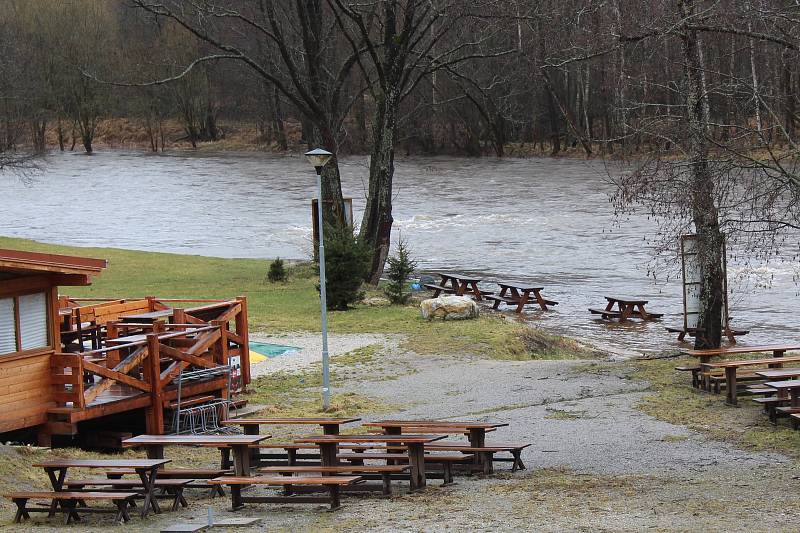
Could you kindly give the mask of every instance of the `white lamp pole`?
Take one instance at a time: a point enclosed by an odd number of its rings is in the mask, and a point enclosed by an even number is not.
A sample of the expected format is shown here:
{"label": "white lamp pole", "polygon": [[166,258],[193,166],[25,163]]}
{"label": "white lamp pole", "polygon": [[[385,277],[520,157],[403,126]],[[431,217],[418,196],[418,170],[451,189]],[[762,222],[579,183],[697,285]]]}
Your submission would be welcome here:
{"label": "white lamp pole", "polygon": [[305,153],[308,160],[315,168],[317,175],[318,194],[317,209],[320,285],[322,339],[323,403],[323,410],[328,410],[330,406],[330,391],[329,358],[327,335],[326,279],[323,228],[323,211],[322,207],[323,199],[321,174],[324,166],[331,160],[333,154],[320,148]]}

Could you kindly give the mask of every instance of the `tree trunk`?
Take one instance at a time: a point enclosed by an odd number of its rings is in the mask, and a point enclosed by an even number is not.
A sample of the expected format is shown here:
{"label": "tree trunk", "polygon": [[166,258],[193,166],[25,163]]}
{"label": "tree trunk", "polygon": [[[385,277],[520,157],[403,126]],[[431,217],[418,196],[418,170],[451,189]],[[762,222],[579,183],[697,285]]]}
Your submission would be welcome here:
{"label": "tree trunk", "polygon": [[57,137],[60,151],[64,153],[65,147],[65,138],[62,121],[61,117],[59,115],[57,122]]}
{"label": "tree trunk", "polygon": [[379,282],[389,253],[393,220],[392,213],[392,185],[394,169],[394,147],[396,130],[397,94],[384,95],[383,101],[377,102],[376,122],[373,127],[373,135],[370,166],[369,189],[366,208],[363,216],[360,233],[362,238],[372,249],[372,261],[368,278],[368,282],[375,285]]}
{"label": "tree trunk", "polygon": [[[690,155],[690,187],[692,215],[698,238],[698,257],[702,272],[702,282],[700,294],[699,332],[695,340],[695,349],[716,348],[721,344],[723,319],[722,314],[724,298],[724,276],[722,252],[723,237],[719,226],[718,213],[714,197],[715,187],[712,169],[709,164],[709,152],[708,127],[710,115],[703,74],[702,45],[697,32],[684,27],[681,37],[682,41],[686,82],[687,126],[687,150]],[[682,21],[691,20],[695,10],[695,0],[677,0]]]}
{"label": "tree trunk", "polygon": [[279,91],[277,87],[273,86],[273,115],[274,127],[279,148],[283,151],[288,151],[288,142],[281,104]]}

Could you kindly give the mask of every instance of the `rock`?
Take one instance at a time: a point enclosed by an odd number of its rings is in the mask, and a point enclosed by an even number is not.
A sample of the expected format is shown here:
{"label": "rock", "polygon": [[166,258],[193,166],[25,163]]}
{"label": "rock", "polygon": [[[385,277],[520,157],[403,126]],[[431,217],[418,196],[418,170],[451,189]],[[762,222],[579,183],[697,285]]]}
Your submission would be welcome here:
{"label": "rock", "polygon": [[479,309],[477,303],[470,298],[465,296],[459,296],[445,295],[434,299],[423,300],[420,305],[422,317],[428,320],[432,320],[435,318],[441,318],[444,320],[459,320],[477,318],[479,315]]}

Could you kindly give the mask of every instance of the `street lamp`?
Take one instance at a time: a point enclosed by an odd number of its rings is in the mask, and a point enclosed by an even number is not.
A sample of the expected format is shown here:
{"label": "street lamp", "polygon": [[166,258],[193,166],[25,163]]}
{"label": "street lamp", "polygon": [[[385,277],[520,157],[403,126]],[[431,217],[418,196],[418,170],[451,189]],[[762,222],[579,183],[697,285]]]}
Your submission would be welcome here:
{"label": "street lamp", "polygon": [[317,208],[318,234],[320,281],[321,315],[322,335],[323,397],[323,410],[328,410],[330,406],[329,358],[327,336],[327,319],[326,286],[325,259],[324,249],[322,205],[323,201],[321,173],[324,167],[332,158],[334,154],[321,149],[315,149],[304,154],[315,169],[317,174],[318,195]]}

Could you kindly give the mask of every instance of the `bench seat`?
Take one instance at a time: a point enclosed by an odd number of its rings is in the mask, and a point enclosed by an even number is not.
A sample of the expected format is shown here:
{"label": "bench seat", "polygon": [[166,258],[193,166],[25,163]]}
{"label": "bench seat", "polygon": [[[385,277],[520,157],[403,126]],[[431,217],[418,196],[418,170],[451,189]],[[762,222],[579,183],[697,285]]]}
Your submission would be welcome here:
{"label": "bench seat", "polygon": [[[134,492],[107,492],[53,491],[23,491],[5,494],[4,497],[13,501],[17,507],[14,523],[19,523],[30,518],[29,512],[46,512],[51,515],[56,512],[67,514],[66,524],[70,524],[74,520],[80,520],[80,513],[116,513],[115,520],[119,522],[127,522],[131,519],[128,510],[134,500],[138,495]],[[116,509],[95,508],[82,506],[78,507],[79,503],[84,505],[86,501],[111,501],[116,505]],[[47,507],[38,507],[28,508],[27,503],[31,500],[49,500],[51,505]]]}
{"label": "bench seat", "polygon": [[[138,489],[143,489],[144,485],[140,479],[119,479],[97,478],[98,479],[74,480],[69,480],[64,484],[71,489],[82,490],[88,487],[99,487],[105,489],[129,490]],[[172,479],[156,479],[153,486],[166,492],[163,494],[156,494],[154,493],[152,497],[172,499],[172,505],[171,510],[175,511],[180,506],[189,507],[184,497],[183,492],[187,485],[195,480],[189,479],[170,478]]]}
{"label": "bench seat", "polygon": [[[255,477],[223,477],[210,480],[211,484],[227,485],[231,488],[232,502],[232,510],[238,510],[244,507],[244,503],[328,503],[332,512],[340,507],[340,493],[343,486],[351,485],[362,480],[361,476],[317,476],[313,477],[257,476]],[[242,487],[252,486],[259,485],[283,487],[290,490],[293,485],[310,486],[322,486],[328,490],[328,497],[300,496],[242,496],[241,491]]]}
{"label": "bench seat", "polygon": [[[392,475],[396,476],[410,471],[410,465],[343,465],[339,466],[277,466],[260,468],[257,472],[267,474],[345,474],[358,475],[366,479],[376,476],[382,481],[380,489],[384,496],[392,496],[391,483]],[[361,491],[374,490],[372,485],[364,484],[355,484],[344,487],[348,490],[357,489]]]}
{"label": "bench seat", "polygon": [[[189,479],[191,482],[184,487],[195,489],[199,488],[204,489],[210,489],[210,494],[212,498],[218,496],[225,496],[225,492],[221,486],[208,484],[207,480],[223,476],[232,472],[230,469],[204,469],[176,468],[174,469],[159,469],[158,474],[157,481],[161,481],[167,479]],[[135,469],[117,468],[106,470],[106,476],[110,479],[119,479],[126,475],[136,475]]]}

